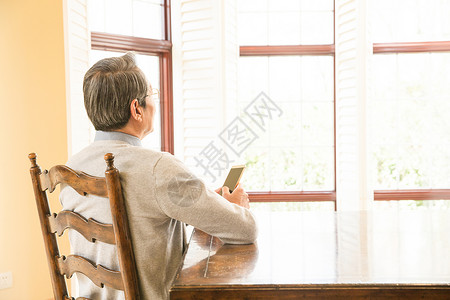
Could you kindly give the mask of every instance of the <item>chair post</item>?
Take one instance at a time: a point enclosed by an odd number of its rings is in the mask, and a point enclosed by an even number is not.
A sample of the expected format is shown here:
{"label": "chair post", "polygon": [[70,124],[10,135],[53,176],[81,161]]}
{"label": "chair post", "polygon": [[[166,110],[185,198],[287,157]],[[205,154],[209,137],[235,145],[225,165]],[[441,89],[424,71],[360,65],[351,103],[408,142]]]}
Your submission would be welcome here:
{"label": "chair post", "polygon": [[56,299],[63,299],[68,296],[66,283],[63,275],[61,275],[55,258],[60,256],[55,235],[49,231],[49,221],[48,216],[51,216],[47,196],[45,191],[42,192],[40,178],[41,170],[36,161],[37,154],[31,152],[28,156],[31,162],[30,172],[35,196],[36,203],[40,221],[46,252],[48,259],[49,268],[52,281],[53,292]]}
{"label": "chair post", "polygon": [[[119,253],[119,262],[123,280],[125,297],[128,300],[136,300],[140,299],[135,259],[133,249],[132,247],[131,234],[129,229],[128,218],[124,201],[122,191],[119,175],[119,171],[114,167],[114,155],[111,153],[106,153],[104,157],[107,167],[105,173],[106,181],[112,214],[113,223],[117,249]],[[122,257],[130,257],[131,261],[123,261]]]}

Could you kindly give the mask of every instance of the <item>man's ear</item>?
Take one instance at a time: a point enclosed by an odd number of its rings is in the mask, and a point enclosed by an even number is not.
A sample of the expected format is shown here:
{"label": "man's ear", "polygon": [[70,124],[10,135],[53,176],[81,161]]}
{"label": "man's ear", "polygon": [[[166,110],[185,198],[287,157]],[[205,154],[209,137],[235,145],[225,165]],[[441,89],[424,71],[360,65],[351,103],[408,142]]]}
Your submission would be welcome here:
{"label": "man's ear", "polygon": [[140,106],[138,101],[139,100],[135,99],[131,101],[130,108],[131,118],[132,118],[138,121],[142,121],[142,117],[143,111],[142,106]]}

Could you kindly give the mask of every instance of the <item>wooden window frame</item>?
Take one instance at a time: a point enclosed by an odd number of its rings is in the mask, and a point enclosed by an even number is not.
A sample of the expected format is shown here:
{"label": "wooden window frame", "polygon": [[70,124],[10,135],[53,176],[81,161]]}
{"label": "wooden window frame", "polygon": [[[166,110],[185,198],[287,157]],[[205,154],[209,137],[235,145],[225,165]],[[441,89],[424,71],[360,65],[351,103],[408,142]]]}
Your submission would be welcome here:
{"label": "wooden window frame", "polygon": [[[409,53],[450,52],[450,41],[436,41],[432,42],[411,42],[389,43],[373,43],[373,54],[394,54]],[[374,201],[416,200],[450,200],[450,189],[403,189],[399,190],[374,190]]]}
{"label": "wooden window frame", "polygon": [[[279,56],[296,55],[333,56],[333,74],[334,89],[333,93],[334,113],[334,190],[328,191],[260,191],[248,192],[250,201],[253,202],[334,202],[334,210],[337,210],[336,193],[336,107],[336,79],[335,56],[335,29],[333,25],[333,44],[313,45],[265,45],[261,46],[257,45],[247,45],[239,46],[240,56]],[[335,7],[333,7],[333,19],[335,19]]]}
{"label": "wooden window frame", "polygon": [[122,35],[99,32],[91,32],[91,49],[97,50],[123,52],[126,51],[133,51],[140,54],[158,56],[160,68],[160,98],[161,120],[161,150],[174,154],[174,137],[173,114],[173,81],[172,58],[171,16],[171,7],[170,0],[164,0],[163,25],[164,35],[164,39],[161,40]]}

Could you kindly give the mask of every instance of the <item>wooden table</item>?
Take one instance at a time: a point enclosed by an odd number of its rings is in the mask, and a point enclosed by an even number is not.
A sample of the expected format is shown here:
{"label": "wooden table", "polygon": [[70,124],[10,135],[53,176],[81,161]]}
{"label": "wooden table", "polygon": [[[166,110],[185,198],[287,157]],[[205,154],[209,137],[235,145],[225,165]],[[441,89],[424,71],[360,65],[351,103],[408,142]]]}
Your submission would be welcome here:
{"label": "wooden table", "polygon": [[257,243],[250,245],[229,245],[198,230],[194,231],[184,262],[170,291],[170,299],[393,299],[450,299],[450,211],[406,211],[402,212],[375,212],[371,213],[357,212],[286,212],[258,213],[259,235]]}

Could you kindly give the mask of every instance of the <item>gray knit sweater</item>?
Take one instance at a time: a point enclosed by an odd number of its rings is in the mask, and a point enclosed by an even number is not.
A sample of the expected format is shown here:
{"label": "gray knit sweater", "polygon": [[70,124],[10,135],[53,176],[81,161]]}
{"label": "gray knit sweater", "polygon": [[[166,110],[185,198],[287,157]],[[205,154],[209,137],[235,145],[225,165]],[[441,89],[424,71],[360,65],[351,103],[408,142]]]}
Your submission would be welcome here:
{"label": "gray knit sweater", "polygon": [[[115,155],[115,165],[119,171],[130,225],[142,299],[167,299],[169,289],[182,259],[182,255],[186,245],[185,224],[189,224],[219,238],[226,243],[244,244],[254,242],[257,235],[255,220],[249,210],[233,204],[209,189],[178,160],[170,154],[155,151],[132,145],[126,142],[117,140],[101,140],[93,143],[70,159],[66,165],[76,170],[80,170],[92,175],[104,177],[105,165],[103,158],[104,154],[110,152]],[[87,218],[91,218],[104,223],[112,223],[108,199],[91,196],[81,196],[69,187],[62,187],[60,197],[63,209],[77,212]],[[83,255],[95,263],[115,270],[119,269],[117,255],[115,246],[99,242],[92,243],[76,232],[70,230],[69,237],[73,254]],[[78,282],[78,296],[90,297],[92,299],[124,299],[123,292],[106,287],[102,289],[94,285],[88,278],[81,274],[77,274]]]}

